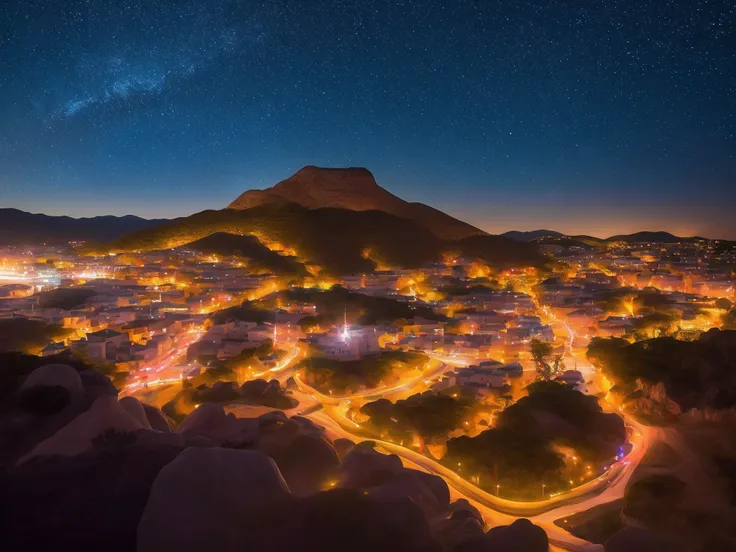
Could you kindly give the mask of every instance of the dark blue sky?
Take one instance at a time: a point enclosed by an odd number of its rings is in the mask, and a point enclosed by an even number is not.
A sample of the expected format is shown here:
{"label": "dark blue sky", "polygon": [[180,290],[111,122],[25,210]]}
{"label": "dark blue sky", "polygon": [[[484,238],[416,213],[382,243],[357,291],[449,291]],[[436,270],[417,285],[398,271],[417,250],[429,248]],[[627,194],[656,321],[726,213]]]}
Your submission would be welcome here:
{"label": "dark blue sky", "polygon": [[177,216],[208,208],[221,208],[246,189],[268,187],[306,164],[369,167],[381,185],[406,199],[426,202],[493,232],[548,227],[571,233],[609,234],[648,228],[736,239],[736,138],[736,3],[729,0],[449,0],[445,1],[331,0],[6,0],[0,4],[0,205],[57,214],[137,214],[145,216]]}

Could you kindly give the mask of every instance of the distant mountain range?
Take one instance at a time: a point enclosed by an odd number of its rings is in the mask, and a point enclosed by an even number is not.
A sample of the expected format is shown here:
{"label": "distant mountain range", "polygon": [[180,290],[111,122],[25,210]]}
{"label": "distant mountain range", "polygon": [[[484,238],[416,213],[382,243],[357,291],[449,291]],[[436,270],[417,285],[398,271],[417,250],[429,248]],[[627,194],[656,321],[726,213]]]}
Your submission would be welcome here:
{"label": "distant mountain range", "polygon": [[0,245],[28,245],[39,244],[60,245],[75,241],[111,241],[131,232],[153,227],[168,221],[164,219],[145,219],[135,216],[99,216],[88,218],[74,218],[66,216],[51,216],[43,214],[34,214],[11,208],[0,208]]}
{"label": "distant mountain range", "polygon": [[550,230],[540,229],[541,230],[527,231],[508,231],[500,235],[519,241],[532,241],[539,238],[550,237],[563,237],[562,233]]}
{"label": "distant mountain range", "polygon": [[701,241],[707,241],[709,239],[695,236],[691,237],[680,237],[664,231],[642,231],[630,234],[625,234],[617,235],[606,238],[601,238],[585,235],[567,235],[554,231],[541,229],[532,231],[511,231],[500,234],[506,237],[516,240],[526,242],[541,242],[552,243],[557,240],[574,241],[578,241],[588,245],[601,245],[607,243],[619,242],[634,243],[671,243]]}
{"label": "distant mountain range", "polygon": [[77,219],[28,213],[14,209],[0,209],[0,245],[53,244],[86,241],[88,252],[114,252],[159,250],[185,246],[202,252],[247,257],[255,269],[302,276],[317,267],[332,275],[361,272],[384,266],[414,268],[455,256],[469,257],[497,267],[543,264],[544,260],[537,249],[543,244],[596,247],[615,241],[672,243],[700,238],[679,238],[666,232],[642,232],[603,239],[587,236],[568,236],[553,230],[513,231],[500,235],[492,235],[424,204],[407,202],[379,186],[370,172],[363,168],[329,169],[307,166],[269,189],[246,191],[223,210],[209,210],[173,220],[148,220],[133,216],[103,216]]}

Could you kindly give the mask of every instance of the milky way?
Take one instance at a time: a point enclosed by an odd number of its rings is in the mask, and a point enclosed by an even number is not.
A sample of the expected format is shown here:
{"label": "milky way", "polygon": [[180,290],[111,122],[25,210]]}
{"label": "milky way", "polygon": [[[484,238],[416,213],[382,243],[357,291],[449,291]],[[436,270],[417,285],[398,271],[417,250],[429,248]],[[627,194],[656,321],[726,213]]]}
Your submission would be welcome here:
{"label": "milky way", "polygon": [[685,0],[527,0],[403,0],[179,0],[4,0],[0,12],[0,204],[32,210],[82,215],[103,212],[171,216],[223,206],[247,188],[270,186],[305,164],[368,166],[383,186],[408,199],[431,203],[492,231],[551,227],[573,233],[615,233],[645,228],[736,238],[731,209],[736,203],[736,97],[736,2]]}

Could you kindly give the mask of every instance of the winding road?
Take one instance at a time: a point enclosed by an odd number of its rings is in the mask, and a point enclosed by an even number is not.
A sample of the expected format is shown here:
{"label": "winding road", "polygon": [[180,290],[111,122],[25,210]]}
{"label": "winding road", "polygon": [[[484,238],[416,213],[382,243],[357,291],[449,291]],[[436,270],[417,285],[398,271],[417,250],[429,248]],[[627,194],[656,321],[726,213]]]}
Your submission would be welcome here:
{"label": "winding road", "polygon": [[[294,394],[307,408],[301,413],[324,428],[331,438],[346,438],[354,441],[371,440],[383,451],[399,456],[405,465],[442,477],[450,487],[453,498],[465,498],[481,512],[489,525],[509,524],[516,518],[525,517],[544,528],[552,544],[560,549],[579,552],[598,549],[593,545],[576,537],[554,524],[555,520],[582,512],[599,505],[622,498],[630,477],[643,458],[650,444],[657,436],[657,430],[639,424],[629,419],[627,424],[631,431],[633,451],[623,459],[613,464],[606,473],[568,492],[534,502],[522,502],[505,499],[485,491],[433,459],[401,445],[374,438],[357,423],[345,417],[352,400],[368,401],[380,398],[398,398],[426,390],[434,380],[448,370],[464,365],[463,361],[435,360],[436,365],[406,381],[345,396],[326,395],[308,385],[300,373],[296,362],[300,355],[298,345],[289,347],[288,353],[277,365],[263,373],[283,381],[293,376],[297,389]],[[159,368],[164,371],[174,366],[178,355],[172,354]],[[180,378],[172,377],[149,381],[147,386],[171,383]],[[124,394],[133,394],[144,390],[144,385],[135,384],[124,389]]]}

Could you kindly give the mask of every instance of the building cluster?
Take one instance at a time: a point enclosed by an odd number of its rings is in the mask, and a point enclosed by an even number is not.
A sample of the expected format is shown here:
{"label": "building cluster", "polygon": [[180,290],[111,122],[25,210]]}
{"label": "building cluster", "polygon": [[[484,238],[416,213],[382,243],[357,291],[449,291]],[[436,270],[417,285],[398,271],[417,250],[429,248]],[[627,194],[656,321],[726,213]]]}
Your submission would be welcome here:
{"label": "building cluster", "polygon": [[[0,251],[0,319],[22,317],[62,326],[72,332],[61,342],[50,342],[41,354],[53,354],[68,348],[97,362],[113,363],[131,371],[157,370],[181,357],[193,363],[202,359],[227,360],[270,341],[295,343],[299,340],[327,358],[348,361],[378,354],[384,349],[417,350],[444,361],[459,360],[471,366],[448,373],[435,386],[467,387],[483,390],[504,388],[530,362],[529,347],[533,339],[550,342],[556,355],[587,344],[592,337],[630,336],[644,313],[628,293],[657,292],[684,329],[708,329],[702,313],[714,308],[718,299],[736,299],[733,274],[736,263],[732,249],[711,241],[695,241],[684,243],[616,243],[605,248],[544,244],[540,249],[564,263],[561,269],[543,273],[534,269],[508,269],[498,274],[470,259],[450,259],[415,270],[383,270],[344,276],[339,284],[352,292],[406,302],[413,311],[422,308],[424,315],[371,326],[359,326],[346,320],[327,328],[303,329],[299,321],[322,314],[314,303],[296,302],[274,308],[260,321],[244,321],[235,316],[219,316],[215,325],[209,315],[249,300],[258,300],[281,288],[277,276],[251,272],[234,258],[227,261],[184,250],[89,257],[78,255],[68,248],[7,248]],[[571,385],[580,385],[574,370],[565,376]]]}

